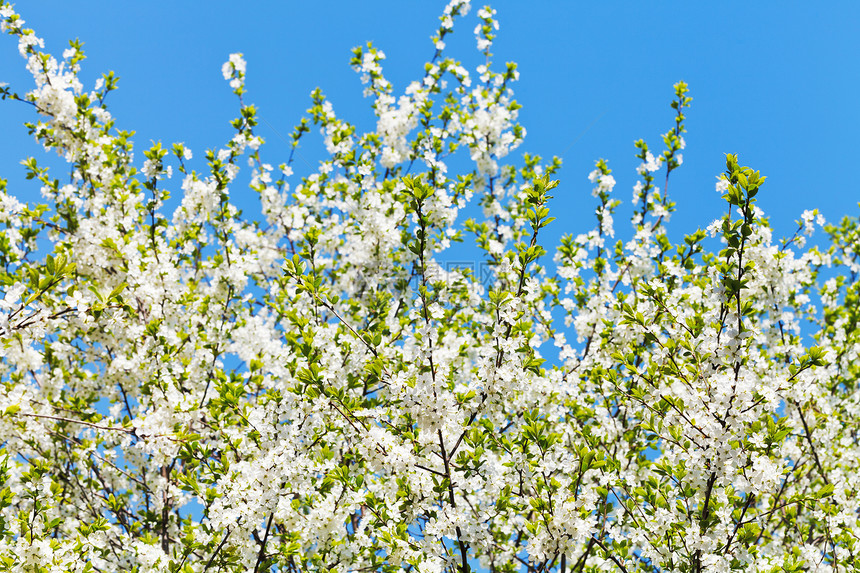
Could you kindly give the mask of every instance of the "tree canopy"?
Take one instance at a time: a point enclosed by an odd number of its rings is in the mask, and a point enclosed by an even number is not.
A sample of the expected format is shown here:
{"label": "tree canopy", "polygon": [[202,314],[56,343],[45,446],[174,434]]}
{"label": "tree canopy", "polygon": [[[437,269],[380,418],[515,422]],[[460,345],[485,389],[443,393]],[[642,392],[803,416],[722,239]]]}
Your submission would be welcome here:
{"label": "tree canopy", "polygon": [[[858,565],[858,324],[860,299],[857,218],[826,226],[817,212],[805,212],[793,237],[777,240],[756,201],[766,178],[731,153],[716,187],[728,207],[714,224],[675,243],[668,236],[671,172],[681,167],[689,89],[683,81],[674,85],[673,113],[659,150],[639,140],[635,208],[629,232],[615,232],[615,181],[607,161],[598,160],[592,175],[596,225],[589,232],[568,234],[548,253],[542,239],[551,217],[560,161],[511,154],[525,139],[512,89],[518,68],[491,61],[496,25],[491,7],[474,10],[476,42],[486,62],[470,72],[446,52],[445,38],[471,8],[465,0],[453,0],[444,8],[431,59],[401,95],[384,77],[381,52],[371,45],[355,48],[351,63],[361,76],[378,124],[366,134],[339,117],[319,89],[291,137],[293,152],[312,131],[320,131],[328,155],[313,175],[296,180],[292,154],[271,165],[245,88],[246,62],[232,53],[221,71],[239,102],[232,139],[198,157],[182,144],[154,144],[137,157],[131,133],[117,130],[106,102],[118,83],[111,72],[88,91],[77,78],[84,52],[77,41],[55,59],[7,2],[0,2],[2,30],[16,39],[35,86],[25,92],[1,86],[6,105],[31,105],[30,134],[69,165],[60,176],[32,157],[25,160],[29,178],[39,182],[45,203],[21,202],[0,180],[0,431],[4,460],[0,477],[0,566],[11,571],[473,571],[855,571]],[[473,244],[483,267],[443,264],[462,244]],[[259,200],[261,218],[249,217],[236,205],[240,191]],[[816,226],[825,226],[826,246],[805,244]],[[239,171],[249,171],[249,191],[237,190]]]}

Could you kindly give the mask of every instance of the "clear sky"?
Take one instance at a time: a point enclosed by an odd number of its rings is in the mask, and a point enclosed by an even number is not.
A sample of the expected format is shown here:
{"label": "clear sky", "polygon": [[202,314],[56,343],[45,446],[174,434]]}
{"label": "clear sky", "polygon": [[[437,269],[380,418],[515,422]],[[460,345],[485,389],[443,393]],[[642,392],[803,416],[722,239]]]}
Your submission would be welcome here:
{"label": "clear sky", "polygon": [[[688,82],[694,100],[688,114],[684,166],[673,174],[669,194],[680,206],[670,226],[677,234],[705,226],[725,210],[713,186],[724,167],[724,152],[739,153],[741,163],[759,169],[770,178],[758,198],[780,236],[790,234],[802,210],[818,207],[830,221],[858,212],[857,135],[860,130],[858,95],[860,80],[860,2],[636,2],[496,1],[500,29],[494,50],[495,62],[518,61],[521,79],[514,87],[528,137],[517,152],[563,155],[562,186],[557,189],[555,233],[587,231],[592,224],[593,204],[587,175],[598,157],[607,158],[617,180],[616,195],[629,206],[636,177],[633,141],[642,137],[654,148],[662,145],[659,135],[670,128],[672,86],[678,79]],[[39,0],[18,2],[16,8],[58,57],[72,38],[83,40],[88,57],[81,75],[88,90],[102,73],[113,69],[122,80],[108,101],[121,129],[135,130],[139,161],[150,140],[187,143],[196,154],[191,167],[205,171],[203,150],[222,146],[232,132],[227,122],[237,114],[235,100],[221,74],[221,65],[231,52],[243,52],[248,63],[247,101],[256,104],[263,120],[258,132],[267,140],[265,160],[276,165],[287,158],[288,148],[266,124],[287,135],[309,105],[308,94],[318,85],[327,94],[339,116],[369,131],[373,117],[359,80],[348,64],[351,47],[371,40],[386,52],[385,72],[398,91],[419,75],[433,51],[429,36],[435,31],[444,2],[411,0],[237,2],[146,2]],[[29,155],[45,157],[20,124],[35,117],[31,108],[15,102],[0,105],[0,176],[9,180],[11,193],[33,198],[18,161]],[[12,38],[0,39],[0,79],[21,94],[32,86]],[[476,2],[467,20],[461,22],[450,42],[451,54],[467,64],[476,63],[474,35]],[[322,150],[309,141],[301,151],[314,165]]]}

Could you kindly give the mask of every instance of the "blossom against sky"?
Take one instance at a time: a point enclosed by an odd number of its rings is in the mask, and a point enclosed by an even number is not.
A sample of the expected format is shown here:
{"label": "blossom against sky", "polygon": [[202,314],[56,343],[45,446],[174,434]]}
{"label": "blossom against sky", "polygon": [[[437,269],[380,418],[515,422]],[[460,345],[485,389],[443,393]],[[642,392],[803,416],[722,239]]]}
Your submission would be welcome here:
{"label": "blossom against sky", "polygon": [[[519,63],[520,81],[514,84],[515,97],[523,106],[519,117],[528,134],[521,150],[565,159],[555,205],[565,211],[565,231],[577,232],[592,225],[593,206],[587,177],[599,157],[606,158],[618,183],[615,194],[629,206],[637,176],[634,141],[642,137],[655,149],[671,124],[672,85],[681,79],[689,84],[693,102],[688,115],[684,166],[674,174],[669,193],[679,206],[672,229],[680,233],[706,226],[724,210],[713,184],[728,152],[739,153],[741,161],[769,176],[760,203],[780,235],[790,234],[804,209],[819,208],[830,222],[855,211],[860,192],[854,168],[854,143],[860,120],[855,94],[860,80],[855,61],[860,49],[860,6],[846,1],[825,4],[724,2],[693,5],[677,1],[648,5],[622,2],[578,3],[552,0],[535,4],[507,0],[494,3],[500,26],[493,50],[498,68],[511,59]],[[184,142],[202,162],[204,149],[218,147],[229,135],[236,102],[221,78],[221,66],[230,53],[242,51],[248,64],[247,100],[258,105],[262,136],[273,143],[288,135],[310,104],[309,92],[320,86],[340,116],[366,131],[374,126],[370,101],[361,98],[361,79],[349,68],[350,48],[371,41],[386,53],[385,74],[399,91],[420,74],[434,50],[430,40],[442,3],[408,1],[265,3],[237,13],[236,7],[157,2],[141,6],[102,1],[88,3],[86,8],[57,0],[17,5],[20,12],[45,40],[47,49],[60,56],[69,39],[80,38],[88,55],[80,76],[91,83],[111,69],[122,79],[109,104],[119,128],[136,131],[139,151],[151,141]],[[20,123],[34,119],[31,108],[17,104],[5,106],[0,118],[0,175],[10,180],[10,191],[22,195],[24,169],[18,163],[25,155],[43,156]],[[0,61],[0,80],[21,93],[30,90],[32,81],[9,38]],[[471,29],[460,28],[445,41],[472,68],[478,57]],[[323,155],[319,138],[307,138],[299,152],[311,167]],[[283,161],[290,150],[286,143],[269,146],[272,164]]]}

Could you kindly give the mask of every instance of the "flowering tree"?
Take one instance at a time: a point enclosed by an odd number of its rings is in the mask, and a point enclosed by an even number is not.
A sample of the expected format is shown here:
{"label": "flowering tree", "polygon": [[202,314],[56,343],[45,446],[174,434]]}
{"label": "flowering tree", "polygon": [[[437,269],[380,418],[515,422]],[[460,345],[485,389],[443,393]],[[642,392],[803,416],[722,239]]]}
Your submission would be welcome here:
{"label": "flowering tree", "polygon": [[[290,157],[276,169],[264,161],[255,108],[244,101],[245,61],[234,53],[222,70],[240,104],[235,136],[220,149],[207,151],[204,172],[191,170],[192,152],[181,144],[147,148],[142,164],[134,155],[130,134],[116,130],[105,99],[118,83],[110,73],[87,92],[76,76],[84,54],[76,41],[56,60],[8,3],[0,2],[1,29],[15,38],[36,86],[22,95],[3,85],[2,97],[33,106],[32,135],[71,165],[71,178],[64,184],[33,158],[24,162],[48,204],[31,206],[15,199],[0,181],[0,342],[0,426],[4,460],[0,474],[0,565],[10,571],[494,571],[856,571],[860,474],[858,366],[860,231],[855,218],[827,228],[828,249],[806,248],[804,241],[821,217],[805,212],[795,237],[777,242],[755,200],[765,178],[730,154],[717,185],[730,210],[710,226],[673,245],[665,228],[674,207],[666,192],[671,172],[681,166],[687,85],[675,84],[674,123],[656,155],[643,140],[636,143],[640,164],[630,240],[615,240],[613,176],[602,159],[590,177],[597,203],[595,230],[564,237],[551,262],[540,243],[560,162],[525,155],[519,167],[503,162],[524,139],[510,85],[518,78],[515,64],[493,67],[494,10],[480,8],[475,36],[486,61],[473,75],[445,52],[445,39],[470,4],[455,0],[446,5],[423,76],[396,97],[380,66],[385,54],[371,46],[356,48],[352,60],[378,119],[375,131],[359,135],[316,90],[311,109],[292,134],[293,151],[313,125],[321,131],[329,156],[314,174],[294,182]],[[443,268],[446,252],[473,240],[493,273],[486,282],[470,268]],[[230,196],[244,161],[265,220],[244,219]],[[447,171],[453,157],[467,151],[473,167],[455,176]],[[543,359],[550,341],[558,348],[558,360]]]}

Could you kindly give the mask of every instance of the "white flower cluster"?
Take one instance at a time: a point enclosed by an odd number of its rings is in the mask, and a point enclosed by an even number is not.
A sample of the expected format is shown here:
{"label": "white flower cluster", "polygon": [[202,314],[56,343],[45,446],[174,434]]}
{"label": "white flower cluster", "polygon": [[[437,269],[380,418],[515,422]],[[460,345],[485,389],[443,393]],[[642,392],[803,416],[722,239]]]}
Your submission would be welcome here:
{"label": "white flower cluster", "polygon": [[820,214],[816,208],[816,210],[806,210],[800,215],[803,223],[803,231],[807,236],[813,234],[815,229],[816,224],[823,228],[826,222],[822,214]]}
{"label": "white flower cluster", "polygon": [[246,63],[241,53],[234,53],[229,56],[229,60],[222,65],[222,74],[225,80],[228,80],[230,86],[234,91],[241,90],[244,86],[246,67]]}

